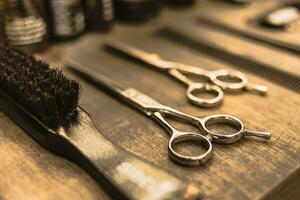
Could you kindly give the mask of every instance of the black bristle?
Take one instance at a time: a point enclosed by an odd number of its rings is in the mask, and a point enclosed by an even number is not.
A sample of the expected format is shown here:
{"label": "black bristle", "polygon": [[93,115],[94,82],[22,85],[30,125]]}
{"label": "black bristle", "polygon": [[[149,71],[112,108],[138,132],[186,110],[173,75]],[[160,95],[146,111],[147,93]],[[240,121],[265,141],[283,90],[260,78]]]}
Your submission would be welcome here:
{"label": "black bristle", "polygon": [[63,74],[61,70],[50,68],[48,64],[34,57],[24,53],[11,47],[6,47],[4,48],[0,47],[0,89],[25,108],[48,127],[56,130],[60,126],[65,126],[72,122],[76,117],[76,107],[78,103],[80,90],[80,85],[74,80],[70,80]]}

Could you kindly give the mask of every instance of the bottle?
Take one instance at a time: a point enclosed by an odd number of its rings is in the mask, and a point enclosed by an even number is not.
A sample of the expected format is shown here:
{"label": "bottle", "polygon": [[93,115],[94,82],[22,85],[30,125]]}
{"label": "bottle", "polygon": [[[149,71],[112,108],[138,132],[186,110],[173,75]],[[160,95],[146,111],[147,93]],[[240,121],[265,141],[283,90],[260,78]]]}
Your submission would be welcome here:
{"label": "bottle", "polygon": [[175,6],[189,6],[195,3],[197,1],[195,0],[167,0],[168,3]]}
{"label": "bottle", "polygon": [[160,0],[115,0],[114,5],[115,3],[116,13],[117,17],[122,20],[134,22],[141,22],[151,18],[152,17],[158,14],[161,8],[163,2]]}
{"label": "bottle", "polygon": [[40,1],[36,0],[8,0],[4,2],[3,17],[5,40],[6,42],[14,46],[16,46],[24,50],[31,52],[42,51],[47,47],[48,34],[47,33],[47,25],[44,18],[44,13],[42,9],[43,7]]}
{"label": "bottle", "polygon": [[85,19],[83,11],[83,8],[81,0],[45,0],[46,7],[48,11],[48,20],[50,33],[52,38],[60,40],[71,39],[76,37],[80,35],[84,31],[86,26],[85,23]]}
{"label": "bottle", "polygon": [[82,0],[86,22],[87,30],[98,31],[102,31],[109,30],[111,27],[114,21],[114,13],[113,0]]}
{"label": "bottle", "polygon": [[4,24],[4,1],[0,1],[0,46],[2,46],[3,45],[5,41]]}

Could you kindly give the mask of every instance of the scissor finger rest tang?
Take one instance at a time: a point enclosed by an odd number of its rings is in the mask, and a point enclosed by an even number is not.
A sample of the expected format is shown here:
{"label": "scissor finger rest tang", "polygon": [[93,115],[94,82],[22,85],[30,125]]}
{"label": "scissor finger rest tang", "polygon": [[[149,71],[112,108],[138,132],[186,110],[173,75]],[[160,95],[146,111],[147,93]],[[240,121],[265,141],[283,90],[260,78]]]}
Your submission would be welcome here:
{"label": "scissor finger rest tang", "polygon": [[[201,123],[206,133],[207,132],[213,138],[213,142],[215,143],[226,144],[231,144],[236,142],[242,138],[244,136],[250,136],[259,137],[265,139],[270,139],[271,135],[272,134],[268,132],[256,131],[245,129],[244,124],[237,118],[233,116],[229,115],[212,115],[202,118],[198,118],[199,123]],[[232,133],[219,133],[215,131],[213,131],[209,129],[209,125],[213,124],[219,125],[223,124],[227,124],[236,129],[236,132]]]}

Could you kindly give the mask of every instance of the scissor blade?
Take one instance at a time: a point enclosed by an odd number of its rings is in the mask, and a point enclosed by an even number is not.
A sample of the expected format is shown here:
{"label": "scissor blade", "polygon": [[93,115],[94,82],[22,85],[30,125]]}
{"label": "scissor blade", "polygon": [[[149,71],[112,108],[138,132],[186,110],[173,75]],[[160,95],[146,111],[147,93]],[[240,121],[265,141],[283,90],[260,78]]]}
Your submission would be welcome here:
{"label": "scissor blade", "polygon": [[116,82],[98,73],[93,70],[88,68],[73,60],[68,59],[65,64],[71,71],[79,75],[88,81],[96,85],[106,89],[113,93],[119,95],[117,96],[122,96],[122,92],[126,90],[126,89]]}
{"label": "scissor blade", "polygon": [[113,49],[132,57],[139,60],[143,62],[151,65],[155,67],[157,67],[161,69],[170,68],[164,64],[168,62],[166,61],[164,61],[158,54],[150,53],[147,52],[134,47],[116,40],[108,40],[105,44],[105,46]]}
{"label": "scissor blade", "polygon": [[153,99],[139,91],[133,88],[125,88],[121,86],[116,82],[108,78],[93,70],[83,66],[80,64],[72,60],[68,60],[65,64],[71,71],[79,75],[86,80],[91,83],[101,87],[101,88],[105,89],[109,92],[114,94],[114,95],[119,97],[127,102],[131,105],[148,115],[152,115],[152,110],[156,110],[159,108],[165,107]]}

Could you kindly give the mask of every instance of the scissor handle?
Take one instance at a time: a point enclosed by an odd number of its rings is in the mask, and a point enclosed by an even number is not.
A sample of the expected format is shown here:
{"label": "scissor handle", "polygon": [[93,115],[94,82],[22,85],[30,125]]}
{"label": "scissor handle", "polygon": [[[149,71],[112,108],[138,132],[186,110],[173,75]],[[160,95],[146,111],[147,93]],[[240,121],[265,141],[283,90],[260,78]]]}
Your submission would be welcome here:
{"label": "scissor handle", "polygon": [[[204,118],[199,119],[198,122],[200,122],[204,131],[212,137],[212,142],[216,143],[225,144],[231,144],[236,142],[242,138],[244,136],[257,137],[262,138],[267,140],[271,139],[271,134],[270,132],[249,130],[245,128],[243,123],[237,118],[233,116],[229,115],[211,115]],[[229,134],[224,132],[222,133],[210,130],[208,126],[215,124],[227,124],[231,126],[237,130],[236,132],[232,133]]]}
{"label": "scissor handle", "polygon": [[[209,74],[210,80],[216,85],[220,87],[224,90],[229,91],[238,91],[243,90],[246,86],[248,82],[247,78],[242,72],[236,71],[229,71],[225,69],[222,70],[214,71],[210,73]],[[234,80],[237,82],[230,82],[230,80]],[[220,79],[222,78],[228,78],[226,79]]]}
{"label": "scissor handle", "polygon": [[[211,115],[204,118],[203,119],[202,124],[204,131],[211,135],[212,139],[214,143],[229,144],[235,143],[243,137],[245,131],[244,130],[244,126],[242,122],[237,118],[230,115]],[[231,126],[236,129],[236,132],[228,134],[229,133],[222,132],[218,132],[210,130],[208,126],[212,125],[214,124],[218,125],[219,124],[227,124]]]}
{"label": "scissor handle", "polygon": [[[196,133],[186,132],[180,131],[175,128],[168,122],[166,120],[160,112],[153,112],[152,115],[156,121],[160,123],[170,134],[170,139],[168,143],[168,154],[170,158],[171,159],[175,162],[186,166],[197,166],[204,163],[208,161],[211,156],[212,152],[212,146],[211,141],[212,139],[210,135],[203,136],[203,135]],[[196,143],[200,145],[200,147],[204,147],[206,151],[203,153],[195,156],[185,155],[181,153],[176,150],[176,145],[179,143],[183,143],[185,142],[198,142]]]}
{"label": "scissor handle", "polygon": [[[208,137],[196,133],[186,132],[176,131],[177,132],[174,132],[169,141],[168,148],[169,157],[174,161],[180,164],[187,166],[197,166],[202,164],[208,161],[212,154],[212,146],[211,142]],[[179,152],[175,148],[178,143],[183,143],[186,142],[196,142],[207,150],[203,153],[198,155],[189,156],[191,155],[185,155]]]}
{"label": "scissor handle", "polygon": [[[220,87],[214,85],[199,83],[191,83],[188,88],[186,94],[190,102],[197,106],[208,107],[213,107],[218,105],[221,104],[224,96],[224,94]],[[200,92],[206,92],[211,93],[215,95],[213,98],[209,98],[209,99],[199,97],[194,94],[198,93],[202,93]]]}

